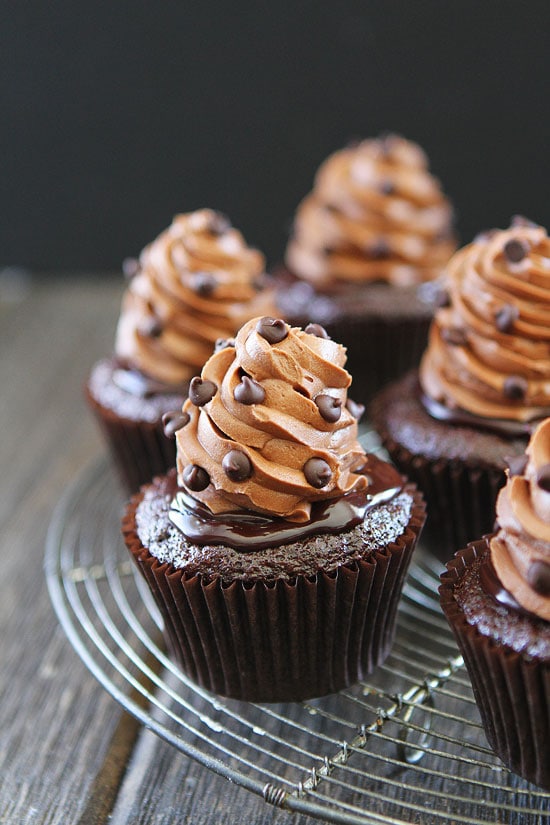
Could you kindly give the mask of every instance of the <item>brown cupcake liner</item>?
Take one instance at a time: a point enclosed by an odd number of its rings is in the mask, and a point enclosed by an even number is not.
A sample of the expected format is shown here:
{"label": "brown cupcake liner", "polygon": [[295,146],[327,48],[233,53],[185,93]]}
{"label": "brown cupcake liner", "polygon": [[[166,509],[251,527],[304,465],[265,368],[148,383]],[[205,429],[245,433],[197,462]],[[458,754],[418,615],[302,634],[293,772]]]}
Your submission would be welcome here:
{"label": "brown cupcake liner", "polygon": [[441,458],[432,460],[422,455],[413,453],[395,441],[384,427],[383,421],[376,414],[375,427],[393,463],[424,493],[428,509],[428,516],[423,535],[423,544],[443,561],[447,561],[454,553],[457,547],[462,547],[479,536],[491,532],[494,526],[496,500],[500,489],[506,482],[505,471],[485,466],[461,463],[456,459],[448,460]]}
{"label": "brown cupcake liner", "polygon": [[86,387],[85,394],[87,402],[96,419],[108,445],[110,453],[122,483],[129,493],[134,493],[144,484],[150,482],[155,475],[163,474],[176,464],[176,450],[175,441],[165,436],[161,419],[154,422],[131,420],[118,416],[114,411],[99,404]]}
{"label": "brown cupcake liner", "polygon": [[531,782],[550,791],[550,761],[548,747],[550,740],[550,663],[532,659],[481,633],[469,623],[453,595],[455,586],[472,562],[487,552],[489,536],[471,543],[447,564],[447,572],[441,576],[440,596],[442,609],[453,631],[471,679],[475,697],[490,746],[509,769]]}
{"label": "brown cupcake liner", "polygon": [[417,367],[427,344],[430,318],[392,319],[370,317],[366,319],[347,318],[324,324],[329,336],[346,346],[348,359],[345,367],[353,377],[350,394],[355,401],[367,404],[380,389],[412,368]]}
{"label": "brown cupcake liner", "polygon": [[396,612],[404,580],[425,516],[422,495],[412,487],[408,487],[414,498],[413,513],[407,530],[393,543],[375,552],[366,560],[342,565],[333,572],[306,576],[297,575],[291,580],[223,582],[221,578],[185,573],[169,564],[161,564],[142,546],[135,528],[135,512],[141,498],[135,495],[128,507],[123,523],[124,540],[137,566],[148,583],[164,620],[168,646],[184,673],[201,686],[215,693],[242,700],[261,702],[296,701],[336,692],[356,682],[384,661],[393,641]]}

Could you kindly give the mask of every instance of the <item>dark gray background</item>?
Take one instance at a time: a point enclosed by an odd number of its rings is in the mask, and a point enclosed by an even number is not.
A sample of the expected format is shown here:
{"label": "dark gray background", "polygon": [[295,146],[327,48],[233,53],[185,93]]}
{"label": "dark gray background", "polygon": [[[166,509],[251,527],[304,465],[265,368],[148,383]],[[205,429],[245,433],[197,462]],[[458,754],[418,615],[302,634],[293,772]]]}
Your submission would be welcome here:
{"label": "dark gray background", "polygon": [[17,264],[42,269],[118,268],[123,257],[135,254],[167,224],[174,213],[208,205],[225,211],[250,242],[265,250],[271,263],[280,258],[295,206],[310,187],[315,169],[326,155],[353,138],[392,129],[420,142],[456,206],[459,232],[463,242],[484,226],[505,225],[516,211],[548,225],[550,4],[545,0],[478,0],[472,3],[441,0],[376,0],[236,2],[146,2],[137,0],[26,2],[0,1],[0,87],[2,103],[0,198],[0,265]]}

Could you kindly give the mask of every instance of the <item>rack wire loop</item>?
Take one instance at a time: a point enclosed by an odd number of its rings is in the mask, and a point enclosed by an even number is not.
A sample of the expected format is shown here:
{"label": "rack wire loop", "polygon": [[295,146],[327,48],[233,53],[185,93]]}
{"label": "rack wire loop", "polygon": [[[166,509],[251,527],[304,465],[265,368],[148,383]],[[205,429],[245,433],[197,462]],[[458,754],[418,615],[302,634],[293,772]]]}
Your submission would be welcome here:
{"label": "rack wire loop", "polygon": [[394,646],[386,662],[368,680],[340,693],[303,703],[283,705],[253,705],[215,697],[192,683],[167,656],[160,641],[161,620],[152,598],[130,562],[120,536],[121,492],[104,459],[86,468],[64,494],[52,518],[47,539],[45,572],[52,603],[71,643],[94,676],[119,703],[172,746],[264,799],[267,804],[343,825],[402,825],[411,821],[433,825],[501,823],[535,825],[550,821],[550,796],[507,771],[488,747],[463,662],[436,599],[439,569],[437,560],[418,549],[401,600]]}

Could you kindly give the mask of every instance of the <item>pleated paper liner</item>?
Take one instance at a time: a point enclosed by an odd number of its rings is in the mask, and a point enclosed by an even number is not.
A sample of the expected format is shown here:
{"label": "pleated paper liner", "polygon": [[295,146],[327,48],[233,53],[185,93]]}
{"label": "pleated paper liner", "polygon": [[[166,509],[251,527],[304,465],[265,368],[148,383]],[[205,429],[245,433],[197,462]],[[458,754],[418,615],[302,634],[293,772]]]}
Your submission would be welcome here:
{"label": "pleated paper liner", "polygon": [[364,560],[345,563],[332,572],[320,572],[313,576],[296,574],[292,579],[225,581],[220,577],[182,571],[167,563],[162,564],[142,546],[135,527],[135,514],[142,495],[135,496],[130,503],[123,522],[123,532],[126,544],[142,574],[148,583],[164,620],[167,642],[174,657],[186,675],[201,686],[215,693],[242,700],[261,702],[297,701],[336,692],[356,682],[384,661],[392,645],[397,608],[404,580],[424,519],[424,505],[420,493],[410,485],[405,488],[413,495],[413,508],[409,526],[395,542],[376,551],[369,551]]}
{"label": "pleated paper liner", "polygon": [[[399,382],[381,392],[373,401],[369,409],[369,416],[395,466],[422,490],[427,502],[428,516],[422,543],[443,562],[451,558],[457,549],[493,530],[495,518],[495,506],[499,490],[505,483],[505,456],[523,453],[528,440],[514,439],[502,446],[501,467],[491,465],[491,458],[484,462],[469,455],[449,457],[445,455],[445,444],[441,445],[441,454],[437,458],[423,455],[420,446],[417,453],[399,443],[399,428],[406,432],[409,443],[415,427],[419,427],[420,438],[425,439],[424,425],[405,418],[405,412],[400,418],[394,400],[397,394],[412,399],[417,391],[417,382],[413,374],[409,373]],[[452,440],[454,425],[431,420],[427,425],[433,432],[433,444],[437,443],[442,428],[446,428],[444,441]],[[483,432],[472,431],[472,437],[483,438]],[[393,415],[391,429],[387,422],[387,415]],[[431,451],[436,452],[431,444]]]}
{"label": "pleated paper liner", "polygon": [[488,552],[489,536],[471,543],[447,564],[448,571],[441,576],[440,596],[442,608],[453,631],[467,667],[487,738],[491,747],[509,769],[531,782],[550,791],[550,661],[535,659],[516,652],[506,645],[479,632],[475,626],[469,623],[454,596],[455,587],[471,564]]}
{"label": "pleated paper liner", "polygon": [[398,378],[412,368],[417,366],[426,347],[430,322],[429,318],[394,319],[373,318],[364,319],[352,318],[325,324],[329,337],[346,345],[348,358],[346,368],[354,378],[349,393],[353,400],[365,404],[369,403],[376,393],[387,384]]}

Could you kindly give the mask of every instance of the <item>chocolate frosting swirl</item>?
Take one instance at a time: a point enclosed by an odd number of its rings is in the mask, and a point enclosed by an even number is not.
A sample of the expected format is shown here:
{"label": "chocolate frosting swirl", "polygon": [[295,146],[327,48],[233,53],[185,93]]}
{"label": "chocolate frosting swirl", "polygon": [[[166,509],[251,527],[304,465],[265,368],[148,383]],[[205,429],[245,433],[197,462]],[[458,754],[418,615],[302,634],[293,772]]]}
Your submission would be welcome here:
{"label": "chocolate frosting swirl", "polygon": [[[246,510],[301,522],[309,521],[311,503],[366,489],[369,479],[359,472],[365,463],[365,454],[357,439],[357,420],[346,407],[347,391],[352,379],[345,369],[345,348],[330,339],[289,327],[284,322],[258,318],[246,323],[238,333],[234,345],[218,350],[205,364],[199,382],[215,392],[203,403],[200,391],[195,394],[197,404],[188,399],[182,408],[190,417],[189,423],[176,433],[178,482],[215,514]],[[333,405],[322,399],[327,396],[335,400]]]}
{"label": "chocolate frosting swirl", "polygon": [[171,225],[144,249],[140,257],[138,270],[124,295],[116,339],[116,353],[123,364],[168,385],[180,385],[197,373],[211,353],[217,339],[232,336],[246,320],[256,315],[274,311],[271,290],[263,288],[264,258],[260,252],[247,246],[242,236],[223,215],[207,208],[195,212],[176,216]]}
{"label": "chocolate frosting swirl", "polygon": [[546,418],[537,428],[533,434],[526,451],[528,462],[522,474],[509,475],[506,486],[500,491],[497,503],[497,516],[499,531],[490,541],[491,560],[498,578],[504,587],[523,609],[545,620],[550,622],[550,418]]}
{"label": "chocolate frosting swirl", "polygon": [[312,283],[323,292],[335,289],[340,285],[369,283],[376,280],[404,286],[413,285],[436,278],[456,247],[451,228],[453,211],[437,180],[429,173],[426,155],[419,146],[396,135],[388,135],[382,138],[366,140],[336,152],[323,163],[317,173],[313,190],[299,205],[295,219],[293,237],[287,248],[286,263],[295,275]]}
{"label": "chocolate frosting swirl", "polygon": [[523,423],[535,421],[550,414],[550,242],[545,229],[523,220],[503,231],[497,230],[481,235],[454,255],[447,267],[445,281],[448,304],[437,311],[430,331],[429,344],[420,365],[420,380],[425,395],[452,412],[463,410],[483,420],[505,420]]}

